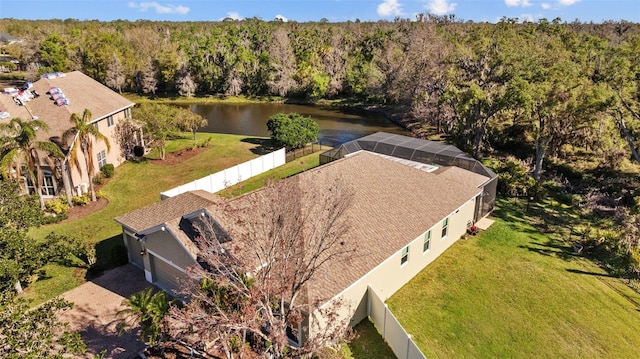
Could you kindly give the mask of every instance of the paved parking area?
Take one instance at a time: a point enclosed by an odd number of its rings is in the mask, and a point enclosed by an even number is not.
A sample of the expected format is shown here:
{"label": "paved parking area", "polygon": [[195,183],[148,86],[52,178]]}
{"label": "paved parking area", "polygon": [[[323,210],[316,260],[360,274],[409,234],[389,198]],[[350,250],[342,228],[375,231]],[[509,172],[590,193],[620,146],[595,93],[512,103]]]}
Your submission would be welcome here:
{"label": "paved parking area", "polygon": [[63,294],[63,298],[74,303],[73,308],[61,315],[60,320],[69,323],[71,330],[78,331],[81,335],[88,348],[85,358],[90,358],[106,349],[106,358],[128,359],[135,357],[145,346],[138,338],[138,331],[126,332],[119,336],[118,325],[122,320],[117,317],[117,312],[127,307],[122,305],[122,301],[134,293],[151,286],[145,279],[142,270],[130,264],[106,271],[102,276],[83,284]]}

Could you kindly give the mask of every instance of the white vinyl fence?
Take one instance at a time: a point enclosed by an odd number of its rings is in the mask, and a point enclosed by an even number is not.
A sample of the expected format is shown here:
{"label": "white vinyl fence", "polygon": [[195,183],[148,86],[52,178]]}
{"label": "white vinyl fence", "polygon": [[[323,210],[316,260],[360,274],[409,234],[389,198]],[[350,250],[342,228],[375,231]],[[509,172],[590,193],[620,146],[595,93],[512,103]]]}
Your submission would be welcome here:
{"label": "white vinyl fence", "polygon": [[197,190],[203,190],[212,193],[214,193],[245,180],[285,164],[286,163],[285,148],[281,149],[259,157],[200,179],[191,182],[161,193],[161,199],[165,199],[188,191]]}
{"label": "white vinyl fence", "polygon": [[396,356],[400,359],[426,359],[426,357],[420,350],[415,343],[383,302],[369,285],[367,294],[368,302],[368,315],[380,331],[384,340],[386,341]]}

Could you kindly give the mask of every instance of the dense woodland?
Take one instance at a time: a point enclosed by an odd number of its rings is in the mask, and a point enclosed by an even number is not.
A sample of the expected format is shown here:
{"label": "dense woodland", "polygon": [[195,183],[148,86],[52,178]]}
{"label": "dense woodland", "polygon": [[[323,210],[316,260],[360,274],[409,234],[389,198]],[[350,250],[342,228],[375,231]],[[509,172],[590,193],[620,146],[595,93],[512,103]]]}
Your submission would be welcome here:
{"label": "dense woodland", "polygon": [[501,193],[513,196],[544,196],[543,181],[550,180],[563,192],[580,197],[573,201],[601,212],[623,212],[622,219],[637,211],[635,189],[637,182],[635,165],[640,158],[640,24],[622,21],[597,24],[542,19],[534,23],[505,18],[495,24],[463,22],[453,16],[441,17],[423,14],[414,21],[399,18],[394,21],[329,23],[324,21],[307,23],[266,21],[257,18],[240,21],[186,22],[43,20],[33,21],[0,19],[0,30],[24,41],[2,47],[5,52],[18,59],[27,80],[34,80],[44,72],[81,70],[114,90],[158,96],[243,96],[312,103],[328,100],[334,104],[372,106],[386,111],[394,120],[409,128],[416,136],[449,140],[479,159],[499,158],[491,165],[501,173]]}
{"label": "dense woodland", "polygon": [[[450,17],[423,15],[416,21],[327,23],[268,22],[257,19],[218,22],[80,21],[71,19],[42,21],[0,20],[0,30],[24,40],[4,47],[4,51],[19,59],[28,79],[36,79],[43,72],[81,70],[115,90],[159,96],[241,95],[250,97],[269,96],[290,101],[314,102],[324,100],[348,104],[373,105],[386,110],[418,136],[447,139],[480,159],[497,154],[513,156],[505,167],[524,167],[538,183],[549,165],[582,162],[588,168],[596,167],[613,171],[609,176],[616,176],[624,163],[640,161],[637,147],[640,141],[640,24],[620,22],[598,24],[541,20],[535,23],[520,23],[515,19],[504,19],[496,24],[463,22]],[[502,189],[513,195],[529,195],[531,185],[527,181]]]}
{"label": "dense woodland", "polygon": [[496,24],[460,22],[453,17],[435,17],[425,14],[416,21],[326,23],[267,22],[256,19],[217,22],[81,21],[71,19],[42,21],[0,20],[0,31],[19,37],[25,41],[4,48],[6,52],[19,59],[29,79],[35,79],[43,72],[80,70],[115,90],[156,95],[212,95],[277,96],[289,100],[313,102],[324,98],[390,107],[419,135],[441,135],[449,137],[477,157],[518,143],[521,156],[534,158],[534,177],[539,178],[545,157],[561,153],[568,144],[610,156],[632,153],[637,161],[635,130],[638,120],[640,49],[640,24],[617,22],[599,24],[567,23],[560,20],[519,23],[514,19],[504,19]]}

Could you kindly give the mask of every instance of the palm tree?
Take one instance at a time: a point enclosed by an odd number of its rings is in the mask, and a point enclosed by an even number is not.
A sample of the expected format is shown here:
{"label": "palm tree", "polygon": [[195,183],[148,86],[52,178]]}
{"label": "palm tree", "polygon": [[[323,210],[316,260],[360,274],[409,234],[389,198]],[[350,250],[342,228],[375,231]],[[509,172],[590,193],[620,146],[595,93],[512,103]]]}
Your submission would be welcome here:
{"label": "palm tree", "polygon": [[143,342],[151,346],[155,345],[157,341],[161,340],[164,331],[162,319],[167,315],[173,301],[170,301],[165,293],[161,291],[155,292],[151,286],[144,290],[135,293],[122,302],[129,307],[118,312],[116,315],[124,319],[120,329],[122,330],[133,329],[140,324],[140,336]]}
{"label": "palm tree", "polygon": [[92,115],[88,109],[84,109],[82,116],[75,113],[71,115],[70,122],[75,126],[63,132],[63,141],[66,142],[72,136],[74,139],[70,147],[69,157],[71,165],[79,168],[78,151],[79,147],[85,157],[85,168],[87,173],[90,189],[92,201],[96,201],[96,197],[93,183],[93,179],[95,171],[95,165],[93,159],[93,139],[106,143],[107,151],[110,151],[110,144],[108,138],[100,132],[97,128],[90,124]]}
{"label": "palm tree", "polygon": [[[24,175],[33,185],[35,190],[39,197],[41,206],[44,210],[44,199],[42,195],[43,174],[41,164],[41,154],[43,153],[57,157],[64,157],[63,153],[57,145],[49,141],[38,141],[36,131],[41,130],[45,131],[49,128],[46,123],[40,120],[24,121],[19,118],[13,118],[7,123],[0,124],[0,154],[2,154],[0,161],[0,170],[5,178],[13,177],[18,178]],[[43,159],[49,162],[51,168],[55,167],[48,156]],[[27,173],[23,174],[23,163]]]}

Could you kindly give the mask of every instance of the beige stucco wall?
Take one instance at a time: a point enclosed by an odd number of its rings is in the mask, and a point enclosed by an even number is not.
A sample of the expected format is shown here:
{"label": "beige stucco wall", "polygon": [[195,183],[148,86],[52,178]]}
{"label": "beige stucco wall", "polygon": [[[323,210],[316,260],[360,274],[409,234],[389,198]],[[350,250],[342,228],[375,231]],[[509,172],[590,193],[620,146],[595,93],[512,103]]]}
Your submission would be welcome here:
{"label": "beige stucco wall", "polygon": [[[409,243],[409,261],[401,266],[401,249],[340,294],[342,298],[341,317],[350,318],[350,325],[354,326],[367,317],[366,302],[366,292],[369,285],[376,291],[382,300],[386,300],[459,239],[466,233],[468,221],[473,220],[475,207],[475,198],[470,200],[449,216],[448,232],[445,238],[441,237],[443,219],[432,227],[428,229],[421,235]],[[431,229],[431,244],[429,251],[423,252],[424,234]]]}
{"label": "beige stucco wall", "polygon": [[[145,279],[153,284],[157,279],[153,271],[151,260],[158,262],[161,261],[168,264],[173,267],[178,267],[183,270],[196,264],[195,260],[185,248],[174,238],[169,229],[161,230],[147,234],[141,243],[135,239],[132,230],[123,226],[123,241],[127,249],[130,262],[141,264],[145,273]],[[164,289],[171,291],[175,293],[181,288],[169,287],[165,285]],[[141,250],[145,252],[144,256],[139,254]]]}
{"label": "beige stucco wall", "polygon": [[[98,173],[100,169],[98,163],[98,155],[103,149],[106,153],[106,161],[116,167],[126,160],[121,153],[119,144],[116,140],[115,129],[118,123],[126,119],[126,112],[124,109],[112,115],[114,120],[112,126],[108,126],[107,118],[103,118],[97,121],[98,130],[109,139],[110,147],[110,151],[107,151],[107,147],[105,143],[94,139],[93,144],[93,153],[94,173]],[[71,170],[71,175],[73,190],[77,191],[78,186],[88,189],[89,179],[85,167],[85,158],[81,151],[77,152],[80,167],[79,169],[72,165]]]}
{"label": "beige stucco wall", "polygon": [[154,252],[158,256],[163,258],[181,268],[186,268],[192,266],[196,263],[194,259],[187,251],[171,234],[168,230],[162,231],[153,232],[147,235],[144,244],[145,248]]}

